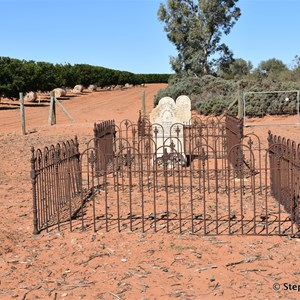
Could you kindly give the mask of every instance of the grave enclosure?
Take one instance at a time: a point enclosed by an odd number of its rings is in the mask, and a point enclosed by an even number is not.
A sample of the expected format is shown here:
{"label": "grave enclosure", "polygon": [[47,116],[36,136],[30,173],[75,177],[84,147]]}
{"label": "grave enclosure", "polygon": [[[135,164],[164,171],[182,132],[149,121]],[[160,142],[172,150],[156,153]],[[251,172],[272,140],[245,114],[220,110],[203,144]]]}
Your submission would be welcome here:
{"label": "grave enclosure", "polygon": [[237,234],[260,235],[293,235],[298,233],[300,222],[299,214],[300,154],[300,145],[275,136],[269,133],[267,150],[261,149],[260,139],[254,134],[244,135],[242,120],[227,115],[224,122],[212,117],[205,118],[191,117],[190,102],[186,96],[181,96],[175,101],[168,97],[162,99],[149,118],[140,116],[136,123],[126,119],[117,124],[112,120],[94,124],[94,137],[85,145],[79,145],[77,139],[43,149],[32,149],[31,168],[31,176],[33,191],[34,233],[56,229],[84,230],[127,231],[155,232],[160,231],[181,233],[186,232],[203,235]]}

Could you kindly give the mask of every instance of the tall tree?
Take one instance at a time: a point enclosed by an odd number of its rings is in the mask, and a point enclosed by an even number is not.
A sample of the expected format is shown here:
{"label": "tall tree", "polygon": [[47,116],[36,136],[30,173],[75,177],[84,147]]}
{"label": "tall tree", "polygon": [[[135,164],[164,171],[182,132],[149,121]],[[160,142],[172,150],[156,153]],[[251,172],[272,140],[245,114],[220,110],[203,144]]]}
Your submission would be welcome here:
{"label": "tall tree", "polygon": [[237,0],[168,0],[166,4],[161,3],[158,12],[158,17],[161,22],[165,23],[164,29],[167,33],[167,37],[175,46],[178,52],[178,57],[171,57],[170,61],[173,69],[176,73],[191,72],[196,75],[202,75],[211,73],[214,68],[226,57],[232,56],[228,46],[221,42],[222,34],[228,35],[231,29],[240,16],[240,9],[236,6]]}

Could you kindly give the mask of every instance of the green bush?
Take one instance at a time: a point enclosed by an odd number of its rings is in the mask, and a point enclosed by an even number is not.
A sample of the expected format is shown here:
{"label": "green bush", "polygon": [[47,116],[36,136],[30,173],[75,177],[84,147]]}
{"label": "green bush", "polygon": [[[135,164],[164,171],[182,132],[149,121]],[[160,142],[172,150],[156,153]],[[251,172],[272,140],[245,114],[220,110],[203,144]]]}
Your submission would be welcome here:
{"label": "green bush", "polygon": [[[162,97],[169,96],[175,99],[181,95],[188,95],[192,102],[192,109],[195,109],[198,113],[206,115],[219,115],[223,113],[234,100],[242,97],[242,92],[282,91],[293,90],[300,90],[300,82],[287,81],[283,82],[265,79],[261,80],[246,79],[238,80],[228,80],[218,77],[209,75],[199,78],[192,76],[178,77],[174,76],[170,78],[169,85],[166,89],[159,91],[155,97],[154,102],[155,106]],[[247,94],[246,99],[246,114],[250,117],[261,117],[267,114],[293,114],[297,113],[296,108],[297,94],[295,93],[284,93],[278,94],[274,93],[266,94]],[[237,103],[231,109],[232,114],[237,114],[238,105]]]}

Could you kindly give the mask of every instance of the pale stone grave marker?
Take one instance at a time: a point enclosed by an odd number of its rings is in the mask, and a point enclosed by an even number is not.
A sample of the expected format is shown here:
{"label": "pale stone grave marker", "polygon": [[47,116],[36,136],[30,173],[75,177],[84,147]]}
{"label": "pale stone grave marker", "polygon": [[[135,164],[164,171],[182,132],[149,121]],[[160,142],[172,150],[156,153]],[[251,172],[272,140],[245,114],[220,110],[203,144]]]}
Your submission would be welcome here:
{"label": "pale stone grave marker", "polygon": [[[185,160],[184,148],[183,141],[184,143],[183,134],[183,125],[188,125],[191,118],[191,104],[190,99],[186,96],[179,96],[175,102],[171,97],[165,97],[160,100],[156,108],[153,109],[150,115],[150,121],[153,127],[153,136],[158,150],[156,157],[161,157],[163,154],[163,145],[167,146],[171,146],[172,142],[174,145],[174,149],[178,152],[182,154]],[[168,153],[170,151],[167,149]]]}
{"label": "pale stone grave marker", "polygon": [[179,121],[185,125],[187,125],[190,123],[191,115],[191,101],[188,96],[182,95],[176,99],[176,103],[178,115],[178,118],[181,120]]}

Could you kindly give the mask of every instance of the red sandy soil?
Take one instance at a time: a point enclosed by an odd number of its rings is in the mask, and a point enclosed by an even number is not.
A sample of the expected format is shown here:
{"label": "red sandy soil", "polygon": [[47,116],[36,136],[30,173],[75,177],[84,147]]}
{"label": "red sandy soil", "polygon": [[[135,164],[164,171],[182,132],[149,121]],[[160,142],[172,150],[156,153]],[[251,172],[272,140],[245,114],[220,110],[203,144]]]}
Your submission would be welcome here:
{"label": "red sandy soil", "polygon": [[[33,236],[31,183],[29,174],[30,170],[30,146],[40,147],[78,136],[80,141],[84,141],[93,135],[93,123],[100,120],[114,119],[118,122],[126,118],[137,121],[138,112],[141,107],[141,91],[146,90],[147,112],[151,112],[154,94],[166,85],[156,84],[119,91],[101,91],[89,93],[63,100],[64,105],[76,122],[72,124],[57,106],[57,125],[51,127],[47,125],[48,120],[49,102],[43,101],[39,104],[25,107],[27,136],[21,136],[19,116],[20,112],[17,103],[3,99],[0,105],[0,290],[0,299],[177,299],[299,299],[300,291],[292,289],[300,289],[300,266],[299,259],[300,239],[288,237],[238,236],[199,236],[186,233],[182,234],[173,233],[109,232],[102,231],[70,232],[66,229],[62,232],[54,231]],[[246,130],[257,133],[262,139],[264,148],[268,130],[299,142],[299,127],[251,127]],[[297,117],[269,117],[255,120],[260,123],[296,123]],[[280,284],[278,291],[274,289],[273,284]]]}

